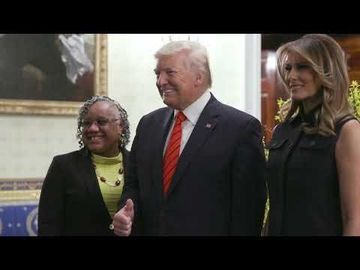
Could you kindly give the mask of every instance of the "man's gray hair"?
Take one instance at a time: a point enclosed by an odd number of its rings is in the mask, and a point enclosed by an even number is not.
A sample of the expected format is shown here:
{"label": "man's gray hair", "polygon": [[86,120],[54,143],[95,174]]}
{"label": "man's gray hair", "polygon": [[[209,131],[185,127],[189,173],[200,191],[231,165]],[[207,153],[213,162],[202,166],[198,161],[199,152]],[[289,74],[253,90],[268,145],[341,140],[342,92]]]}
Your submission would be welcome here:
{"label": "man's gray hair", "polygon": [[158,59],[164,56],[171,56],[176,54],[182,51],[188,52],[188,57],[189,63],[191,68],[198,70],[204,74],[207,80],[207,85],[210,89],[212,85],[211,71],[210,71],[208,55],[207,50],[203,45],[198,42],[189,40],[184,40],[180,41],[172,41],[166,44],[158,50],[155,54],[155,58]]}

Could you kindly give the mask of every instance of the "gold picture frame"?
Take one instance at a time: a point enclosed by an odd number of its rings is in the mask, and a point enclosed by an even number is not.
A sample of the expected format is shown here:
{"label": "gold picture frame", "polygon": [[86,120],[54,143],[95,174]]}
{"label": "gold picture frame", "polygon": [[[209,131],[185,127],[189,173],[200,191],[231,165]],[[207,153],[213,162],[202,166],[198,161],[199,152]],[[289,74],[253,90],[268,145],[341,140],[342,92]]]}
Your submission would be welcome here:
{"label": "gold picture frame", "polygon": [[[80,107],[86,99],[85,96],[79,100],[75,101],[69,100],[32,99],[30,98],[24,99],[20,97],[12,98],[8,98],[1,95],[1,87],[6,89],[6,85],[9,76],[0,76],[0,83],[2,79],[5,83],[2,85],[0,84],[0,114],[25,114],[48,115],[77,115]],[[95,48],[93,48],[95,52],[93,67],[93,73],[91,79],[91,83],[93,83],[92,91],[91,95],[107,95],[107,34],[93,34],[95,41]],[[26,35],[32,37],[36,35],[40,35],[44,36],[49,34],[28,34]],[[4,44],[3,48],[7,49],[3,54],[7,57],[8,49]],[[16,59],[18,53],[16,51],[14,54]],[[50,57],[47,61],[51,61]],[[52,85],[56,86],[56,82]],[[17,35],[13,35],[11,38]],[[4,37],[0,37],[0,40]]]}

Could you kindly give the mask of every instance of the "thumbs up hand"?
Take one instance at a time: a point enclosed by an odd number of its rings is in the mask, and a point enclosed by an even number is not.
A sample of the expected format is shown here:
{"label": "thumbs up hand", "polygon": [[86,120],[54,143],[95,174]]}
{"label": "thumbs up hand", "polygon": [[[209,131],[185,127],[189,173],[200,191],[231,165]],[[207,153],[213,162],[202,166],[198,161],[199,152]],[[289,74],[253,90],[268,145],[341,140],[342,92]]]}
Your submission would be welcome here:
{"label": "thumbs up hand", "polygon": [[128,199],[126,202],[126,205],[115,214],[113,220],[114,229],[114,233],[119,236],[129,236],[131,232],[133,219],[134,219],[134,205],[132,200]]}

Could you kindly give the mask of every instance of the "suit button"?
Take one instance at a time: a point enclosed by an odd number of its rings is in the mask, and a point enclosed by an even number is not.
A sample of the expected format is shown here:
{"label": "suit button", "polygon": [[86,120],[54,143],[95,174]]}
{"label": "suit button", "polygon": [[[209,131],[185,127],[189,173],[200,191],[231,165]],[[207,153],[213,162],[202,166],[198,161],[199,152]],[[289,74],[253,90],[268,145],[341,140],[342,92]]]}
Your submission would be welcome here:
{"label": "suit button", "polygon": [[110,231],[111,230],[114,230],[114,225],[111,223],[109,226]]}

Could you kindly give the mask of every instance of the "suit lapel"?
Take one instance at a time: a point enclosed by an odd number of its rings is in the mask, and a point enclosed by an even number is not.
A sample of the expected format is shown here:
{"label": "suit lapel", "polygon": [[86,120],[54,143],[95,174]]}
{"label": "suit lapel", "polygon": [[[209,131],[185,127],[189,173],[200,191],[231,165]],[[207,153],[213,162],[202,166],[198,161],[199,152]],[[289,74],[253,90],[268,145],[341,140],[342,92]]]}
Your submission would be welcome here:
{"label": "suit lapel", "polygon": [[121,150],[123,157],[123,161],[124,175],[124,179],[127,179],[128,175],[127,173],[129,172],[129,162],[128,164],[129,158],[129,152],[124,148],[122,149]]}
{"label": "suit lapel", "polygon": [[189,165],[196,154],[203,146],[206,141],[211,135],[215,128],[218,120],[219,113],[216,109],[216,103],[218,102],[212,95],[212,97],[202,112],[198,120],[183,151],[180,156],[178,166],[175,173],[169,189],[168,194],[169,195],[175,187],[178,182],[182,177],[186,169]]}
{"label": "suit lapel", "polygon": [[163,179],[163,151],[166,140],[173,118],[174,113],[173,109],[168,108],[161,116],[158,122],[159,126],[154,129],[154,134],[152,134],[154,151],[152,152],[156,155],[153,157],[149,157],[153,159],[153,164],[152,169],[153,167],[152,175],[154,190],[156,190],[161,198],[163,194],[163,189],[162,185]]}

